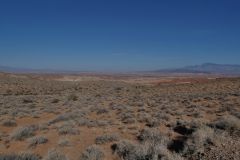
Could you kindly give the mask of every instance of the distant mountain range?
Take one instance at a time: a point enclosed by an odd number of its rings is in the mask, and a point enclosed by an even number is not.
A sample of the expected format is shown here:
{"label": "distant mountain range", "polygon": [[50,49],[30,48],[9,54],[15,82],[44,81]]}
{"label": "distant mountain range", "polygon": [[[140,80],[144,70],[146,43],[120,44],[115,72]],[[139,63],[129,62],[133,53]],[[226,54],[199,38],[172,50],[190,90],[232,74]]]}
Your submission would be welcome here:
{"label": "distant mountain range", "polygon": [[206,74],[213,74],[230,75],[240,75],[240,65],[221,64],[208,63],[203,63],[205,64],[191,66],[181,67],[183,68],[168,69],[158,70],[154,72],[161,73],[190,73],[195,74],[199,73]]}
{"label": "distant mountain range", "polygon": [[15,73],[78,73],[74,71],[57,70],[47,69],[37,69],[21,68],[10,67],[4,66],[0,66],[0,72]]}
{"label": "distant mountain range", "polygon": [[[191,66],[181,67],[183,68],[168,69],[164,69],[153,71],[151,71],[151,73],[168,74],[212,74],[231,75],[240,75],[240,65],[221,64],[207,63],[203,63],[205,64]],[[61,70],[57,70],[39,69],[34,69],[16,68],[12,67],[0,66],[0,72],[19,73],[65,73],[72,74],[85,73],[82,71],[70,71],[64,70],[66,71]],[[147,72],[142,72],[145,73],[149,73]]]}

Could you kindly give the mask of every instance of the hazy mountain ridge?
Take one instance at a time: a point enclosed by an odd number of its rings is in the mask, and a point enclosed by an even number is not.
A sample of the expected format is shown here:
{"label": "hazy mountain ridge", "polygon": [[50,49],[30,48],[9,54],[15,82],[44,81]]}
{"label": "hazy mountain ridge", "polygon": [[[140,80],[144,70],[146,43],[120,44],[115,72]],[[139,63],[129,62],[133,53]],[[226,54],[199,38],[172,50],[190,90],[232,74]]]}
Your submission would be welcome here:
{"label": "hazy mountain ridge", "polygon": [[234,75],[240,75],[240,65],[221,64],[207,63],[203,63],[205,64],[191,66],[187,66],[182,68],[169,69],[165,69],[156,71],[156,72],[161,73],[195,73],[212,74],[217,74]]}
{"label": "hazy mountain ridge", "polygon": [[[183,68],[167,69],[154,70],[153,73],[167,74],[179,74],[183,73],[192,74],[213,74],[232,75],[240,75],[240,65],[225,64],[205,63],[204,64],[191,66],[181,67]],[[8,67],[4,66],[0,66],[0,72],[20,73],[68,73],[72,74],[71,73],[75,74],[84,72],[85,71],[80,71],[62,70],[42,69],[34,69],[20,68]],[[142,72],[145,73],[149,73],[147,72]],[[152,74],[152,71],[150,71],[151,72]]]}
{"label": "hazy mountain ridge", "polygon": [[240,74],[240,65],[221,64],[207,63],[203,63],[205,64],[193,66],[189,66],[185,67],[186,70],[202,72],[221,74]]}

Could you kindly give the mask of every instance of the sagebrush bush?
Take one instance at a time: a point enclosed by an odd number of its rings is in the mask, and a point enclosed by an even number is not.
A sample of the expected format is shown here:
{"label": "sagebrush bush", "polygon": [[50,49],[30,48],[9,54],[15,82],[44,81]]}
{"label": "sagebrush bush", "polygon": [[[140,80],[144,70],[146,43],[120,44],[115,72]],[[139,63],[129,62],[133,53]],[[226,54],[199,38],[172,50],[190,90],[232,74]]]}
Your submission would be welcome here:
{"label": "sagebrush bush", "polygon": [[119,136],[115,134],[107,134],[100,136],[96,137],[95,142],[97,144],[103,144],[111,142],[118,141],[119,140]]}
{"label": "sagebrush bush", "polygon": [[4,120],[2,123],[3,126],[8,127],[13,127],[17,126],[17,124],[15,120],[11,119],[7,120]]}
{"label": "sagebrush bush", "polygon": [[142,130],[141,130],[138,136],[138,140],[140,140],[142,142],[151,141],[149,142],[161,144],[165,145],[168,144],[169,140],[169,138],[165,135],[161,133],[156,129],[144,129]]}
{"label": "sagebrush bush", "polygon": [[62,147],[69,146],[70,144],[69,140],[67,139],[61,139],[58,141],[58,145]]}
{"label": "sagebrush bush", "polygon": [[40,156],[29,153],[24,153],[17,155],[18,154],[14,154],[2,155],[0,153],[0,160],[40,160]]}
{"label": "sagebrush bush", "polygon": [[34,136],[34,132],[39,128],[35,125],[30,125],[32,126],[27,126],[18,128],[10,135],[11,139],[18,140],[22,140],[26,138],[28,138]]}
{"label": "sagebrush bush", "polygon": [[34,147],[40,144],[43,144],[48,142],[48,139],[46,137],[42,136],[37,136],[35,137],[34,137],[28,140],[29,141],[29,145],[30,147]]}
{"label": "sagebrush bush", "polygon": [[74,126],[66,124],[64,125],[62,125],[62,126],[58,128],[58,133],[61,135],[65,135],[69,134],[72,135],[76,135],[80,133],[78,129],[72,127]]}
{"label": "sagebrush bush", "polygon": [[95,145],[91,145],[93,146],[88,147],[82,154],[80,157],[80,160],[103,160],[104,158],[104,154],[102,150],[97,146]]}
{"label": "sagebrush bush", "polygon": [[213,129],[210,128],[206,126],[199,128],[193,133],[193,134],[189,136],[184,144],[184,148],[183,153],[188,156],[191,155],[200,155],[204,153],[206,148],[207,149],[210,148],[215,142],[214,138],[216,138],[216,136]]}
{"label": "sagebrush bush", "polygon": [[111,147],[114,153],[116,153],[121,159],[126,160],[180,160],[184,159],[180,156],[176,154],[170,152],[167,148],[167,146],[160,144],[149,142],[139,143],[141,144],[134,143],[130,141],[123,140],[118,143],[112,145],[112,147]]}
{"label": "sagebrush bush", "polygon": [[68,160],[68,158],[63,154],[55,149],[53,149],[49,151],[47,155],[44,159],[45,160]]}
{"label": "sagebrush bush", "polygon": [[238,136],[240,133],[240,119],[237,118],[233,116],[227,116],[222,119],[220,119],[210,124],[210,126],[214,127],[218,129],[224,130],[230,133],[231,134],[237,133]]}
{"label": "sagebrush bush", "polygon": [[77,101],[78,99],[77,95],[73,93],[71,94],[66,98],[70,101]]}

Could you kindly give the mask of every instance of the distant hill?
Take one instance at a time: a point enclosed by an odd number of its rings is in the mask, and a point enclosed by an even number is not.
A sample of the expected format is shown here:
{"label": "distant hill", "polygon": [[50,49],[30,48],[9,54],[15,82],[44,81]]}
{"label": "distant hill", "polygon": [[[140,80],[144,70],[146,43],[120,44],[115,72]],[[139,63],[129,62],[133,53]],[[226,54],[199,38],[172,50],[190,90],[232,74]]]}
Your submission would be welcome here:
{"label": "distant hill", "polygon": [[[211,74],[230,75],[235,75],[240,76],[240,65],[219,64],[210,63],[203,63],[205,64],[191,66],[181,67],[183,68],[167,69],[163,69],[154,71],[146,72],[137,72],[135,73],[149,74],[147,73],[167,74]],[[77,74],[86,73],[83,71],[76,71],[60,70],[40,69],[34,69],[18,68],[2,66],[0,66],[0,72],[17,73],[57,73],[62,74],[60,73],[67,74]],[[136,72],[130,72],[133,74]],[[92,72],[95,73],[100,73],[98,72]],[[88,73],[92,73],[90,72],[85,72]],[[103,73],[105,72],[100,72]]]}
{"label": "distant hill", "polygon": [[28,69],[23,69],[11,67],[4,66],[0,66],[0,72],[14,72],[14,73],[26,71]]}
{"label": "distant hill", "polygon": [[4,72],[15,73],[37,73],[41,71],[41,70],[30,69],[24,68],[20,68],[10,67],[4,66],[0,66],[0,72]]}
{"label": "distant hill", "polygon": [[49,69],[37,69],[21,68],[10,67],[4,66],[0,66],[0,72],[15,73],[66,73],[64,72],[68,73],[69,72],[70,74],[70,71],[53,70]]}
{"label": "distant hill", "polygon": [[235,65],[223,64],[205,63],[204,64],[191,66],[187,66],[182,68],[170,69],[158,70],[155,72],[162,73],[190,73],[194,74],[198,73],[207,74],[214,74],[231,75],[240,75],[240,65]]}

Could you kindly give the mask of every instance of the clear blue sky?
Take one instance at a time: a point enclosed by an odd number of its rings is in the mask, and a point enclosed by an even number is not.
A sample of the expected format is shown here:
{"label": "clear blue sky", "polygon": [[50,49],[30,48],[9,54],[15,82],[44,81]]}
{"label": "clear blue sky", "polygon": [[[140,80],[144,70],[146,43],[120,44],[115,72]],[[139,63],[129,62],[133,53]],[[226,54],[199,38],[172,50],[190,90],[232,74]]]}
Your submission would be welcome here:
{"label": "clear blue sky", "polygon": [[231,64],[240,64],[240,0],[124,0],[23,0],[0,0],[0,65],[29,68],[43,68],[75,70],[117,70],[121,71],[144,70],[148,70],[182,66],[209,62]]}

